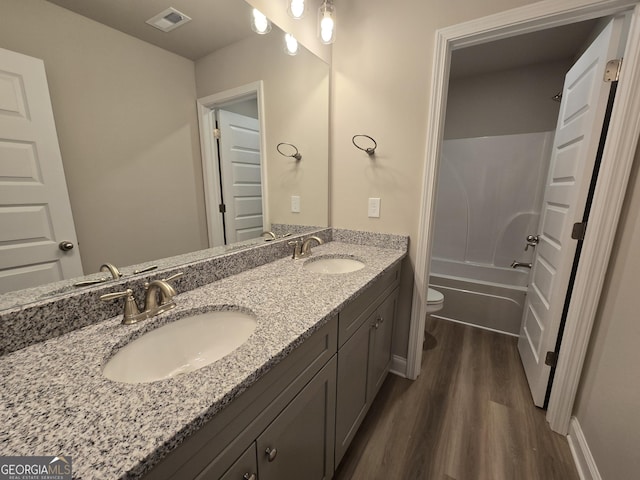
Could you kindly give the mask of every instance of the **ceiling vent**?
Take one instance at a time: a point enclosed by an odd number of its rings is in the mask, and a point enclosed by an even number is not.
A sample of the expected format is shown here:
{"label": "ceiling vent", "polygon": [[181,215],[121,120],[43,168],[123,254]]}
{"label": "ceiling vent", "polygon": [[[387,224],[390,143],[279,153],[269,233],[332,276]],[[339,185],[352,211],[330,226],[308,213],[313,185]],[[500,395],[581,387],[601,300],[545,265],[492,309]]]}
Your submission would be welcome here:
{"label": "ceiling vent", "polygon": [[146,21],[146,23],[165,32],[168,32],[190,21],[191,18],[175,9],[171,7]]}

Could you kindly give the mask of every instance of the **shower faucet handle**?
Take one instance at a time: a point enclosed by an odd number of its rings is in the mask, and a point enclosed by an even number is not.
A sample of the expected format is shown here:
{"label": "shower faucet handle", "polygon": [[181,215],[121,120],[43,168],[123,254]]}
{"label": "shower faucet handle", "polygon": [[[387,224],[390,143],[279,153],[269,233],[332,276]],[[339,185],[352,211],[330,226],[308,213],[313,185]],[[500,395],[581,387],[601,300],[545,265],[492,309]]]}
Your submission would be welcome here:
{"label": "shower faucet handle", "polygon": [[536,247],[539,242],[539,235],[528,235],[526,238],[526,242],[527,242],[524,250],[527,251],[530,246],[534,248]]}

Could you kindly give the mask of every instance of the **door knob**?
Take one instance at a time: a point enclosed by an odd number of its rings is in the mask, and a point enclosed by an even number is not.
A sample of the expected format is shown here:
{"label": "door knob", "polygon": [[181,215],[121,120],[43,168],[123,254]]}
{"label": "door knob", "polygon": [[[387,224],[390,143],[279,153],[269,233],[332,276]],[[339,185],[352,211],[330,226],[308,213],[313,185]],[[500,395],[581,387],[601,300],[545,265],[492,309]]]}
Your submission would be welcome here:
{"label": "door knob", "polygon": [[530,246],[535,248],[539,242],[539,235],[528,235],[526,238],[526,242],[525,251],[527,251]]}
{"label": "door knob", "polygon": [[63,251],[68,251],[73,249],[74,248],[74,244],[71,242],[67,241],[63,241],[59,243],[59,249]]}

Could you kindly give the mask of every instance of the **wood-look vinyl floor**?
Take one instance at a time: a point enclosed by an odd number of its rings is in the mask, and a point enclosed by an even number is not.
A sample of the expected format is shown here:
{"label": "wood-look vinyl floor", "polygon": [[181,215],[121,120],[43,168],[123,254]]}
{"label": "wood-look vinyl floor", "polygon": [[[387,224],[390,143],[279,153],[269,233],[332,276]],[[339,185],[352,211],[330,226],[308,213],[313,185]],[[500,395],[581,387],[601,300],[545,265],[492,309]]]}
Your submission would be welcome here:
{"label": "wood-look vinyl floor", "polygon": [[551,431],[545,419],[545,412],[533,405],[517,350],[517,338],[449,322],[434,319],[428,321],[428,334],[424,346],[421,376],[414,382],[390,374],[334,476],[334,480],[418,480],[579,480],[566,438]]}

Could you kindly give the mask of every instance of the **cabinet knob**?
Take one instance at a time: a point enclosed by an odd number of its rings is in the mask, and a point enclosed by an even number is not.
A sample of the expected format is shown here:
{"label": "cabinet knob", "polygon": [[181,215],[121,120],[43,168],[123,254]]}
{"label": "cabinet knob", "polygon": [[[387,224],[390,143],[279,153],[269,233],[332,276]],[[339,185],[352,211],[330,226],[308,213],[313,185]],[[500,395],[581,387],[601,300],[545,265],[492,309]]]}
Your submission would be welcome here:
{"label": "cabinet knob", "polygon": [[277,454],[277,450],[276,448],[270,449],[271,448],[266,448],[265,452],[268,457],[268,461],[271,462],[273,462],[276,458]]}
{"label": "cabinet knob", "polygon": [[256,480],[257,478],[255,473],[251,474],[247,473],[245,473],[242,478],[245,480]]}

